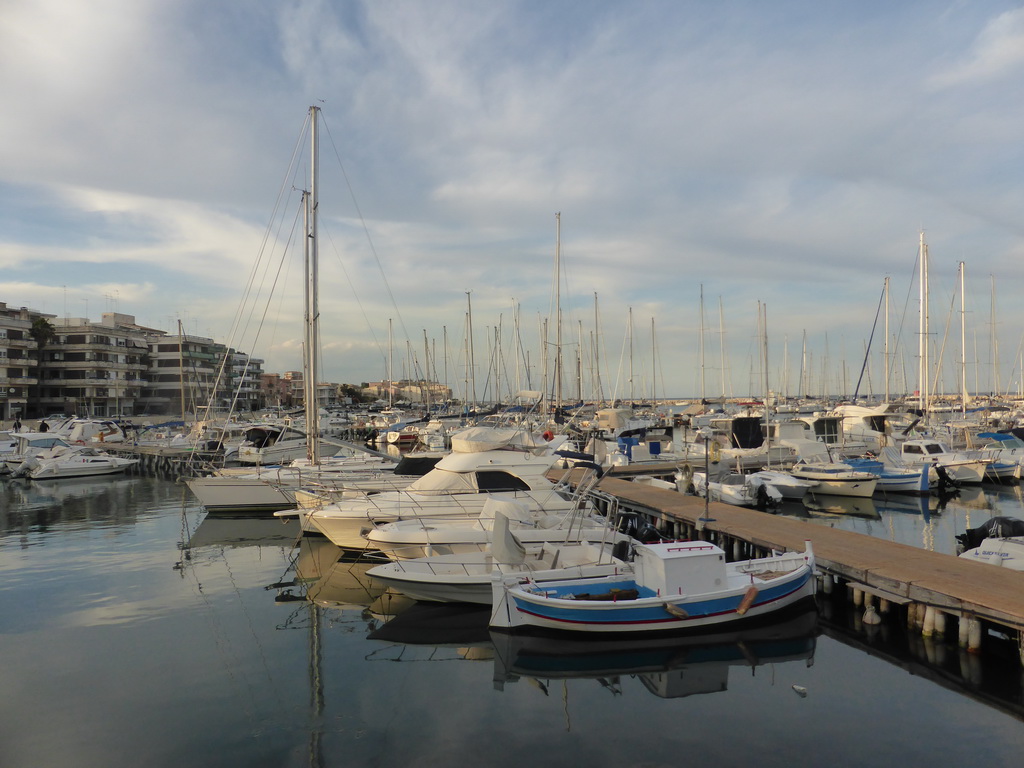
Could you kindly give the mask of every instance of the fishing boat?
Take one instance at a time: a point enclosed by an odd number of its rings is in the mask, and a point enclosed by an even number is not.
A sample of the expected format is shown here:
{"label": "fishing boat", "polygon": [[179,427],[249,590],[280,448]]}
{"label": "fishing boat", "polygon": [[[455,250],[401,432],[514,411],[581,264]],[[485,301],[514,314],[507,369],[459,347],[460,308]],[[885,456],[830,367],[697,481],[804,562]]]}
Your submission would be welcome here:
{"label": "fishing boat", "polygon": [[536,582],[527,575],[496,576],[493,581],[491,628],[508,631],[549,630],[580,633],[643,633],[696,632],[767,619],[815,595],[814,554],[809,540],[803,553],[790,552],[771,557],[726,563],[724,550],[706,541],[637,544],[630,568],[602,578]]}
{"label": "fishing boat", "polygon": [[824,494],[832,496],[845,496],[863,498],[870,497],[875,491],[879,478],[871,472],[857,470],[845,463],[833,462],[823,462],[819,463],[797,463],[789,470],[794,477],[818,483],[810,490],[811,494]]}
{"label": "fishing boat", "polygon": [[879,478],[874,491],[884,493],[897,493],[928,494],[932,485],[930,467],[926,466],[909,467],[905,466],[888,466],[878,459],[866,458],[850,458],[844,462],[854,469],[873,473]]}

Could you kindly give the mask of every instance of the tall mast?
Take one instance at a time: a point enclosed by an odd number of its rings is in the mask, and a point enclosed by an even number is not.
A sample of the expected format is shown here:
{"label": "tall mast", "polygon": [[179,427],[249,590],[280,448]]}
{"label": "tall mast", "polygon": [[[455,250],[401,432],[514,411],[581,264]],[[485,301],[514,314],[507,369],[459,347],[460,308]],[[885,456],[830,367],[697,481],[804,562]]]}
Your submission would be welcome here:
{"label": "tall mast", "polygon": [[306,213],[306,267],[307,271],[306,294],[305,404],[307,444],[307,459],[314,464],[319,464],[320,436],[319,413],[317,398],[319,322],[318,291],[318,232],[317,228],[318,206],[318,131],[319,107],[311,106],[309,112],[311,127],[311,166],[310,189],[307,196]]}
{"label": "tall mast", "polygon": [[467,394],[474,408],[476,404],[475,371],[474,346],[473,339],[471,297],[471,292],[467,290],[467,344],[468,348],[467,363],[468,367],[467,378]]}
{"label": "tall mast", "polygon": [[561,283],[560,270],[560,212],[556,212],[555,277],[555,317],[556,327],[555,332],[556,336],[555,345],[555,374],[556,409],[560,409],[562,405],[562,322],[560,302],[560,287]]}
{"label": "tall mast", "polygon": [[884,401],[888,403],[889,399],[890,363],[889,340],[889,293],[890,279],[887,275],[884,282],[885,302],[884,326],[885,330],[884,357]]}
{"label": "tall mast", "polygon": [[389,401],[389,408],[393,410],[394,404],[394,377],[393,354],[393,320],[389,317],[388,332],[388,346],[389,350],[388,361],[388,369],[387,373],[388,379]]}
{"label": "tall mast", "polygon": [[651,322],[652,354],[652,407],[657,407],[656,387],[657,371],[657,354],[655,328],[655,320],[652,316]]}
{"label": "tall mast", "polygon": [[927,247],[923,230],[920,234],[919,249],[919,340],[918,405],[920,410],[924,411],[928,402],[928,294]]}
{"label": "tall mast", "polygon": [[632,307],[628,308],[628,338],[629,360],[629,394],[630,406],[633,407],[635,399],[634,394],[633,349],[633,330]]}
{"label": "tall mast", "polygon": [[700,373],[700,392],[702,401],[706,401],[705,366],[705,334],[704,311],[704,301],[703,286],[701,283],[700,290],[700,295],[699,308],[700,312],[699,323],[699,351]]}
{"label": "tall mast", "polygon": [[990,276],[991,280],[991,335],[990,350],[992,362],[992,392],[994,397],[1000,393],[1000,378],[998,354],[998,341],[996,329],[996,288],[994,276]]}
{"label": "tall mast", "polygon": [[603,389],[601,377],[600,358],[599,354],[600,346],[600,325],[598,303],[598,296],[595,291],[594,298],[594,316],[595,320],[594,331],[594,343],[593,347],[594,353],[594,367],[596,380],[595,395],[600,403],[603,401]]}
{"label": "tall mast", "polygon": [[961,410],[965,416],[968,400],[966,365],[966,343],[965,320],[965,264],[962,260],[959,264],[960,280],[960,296],[961,310],[960,314],[961,348]]}

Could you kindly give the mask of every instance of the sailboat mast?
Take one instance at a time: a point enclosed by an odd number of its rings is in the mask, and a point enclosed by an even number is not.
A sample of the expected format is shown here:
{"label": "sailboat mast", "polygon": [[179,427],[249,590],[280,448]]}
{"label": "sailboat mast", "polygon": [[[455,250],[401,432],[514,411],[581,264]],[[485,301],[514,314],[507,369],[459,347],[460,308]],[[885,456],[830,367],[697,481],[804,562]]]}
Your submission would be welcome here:
{"label": "sailboat mast", "polygon": [[700,290],[700,294],[699,309],[700,313],[699,322],[699,345],[700,379],[700,393],[702,402],[706,400],[705,367],[705,334],[704,311],[704,301],[703,286],[701,283]]}
{"label": "sailboat mast", "polygon": [[965,262],[961,261],[959,264],[960,280],[960,299],[961,309],[960,313],[961,351],[961,397],[962,401],[961,406],[962,414],[966,414],[968,398],[966,368],[966,343],[965,320]]}
{"label": "sailboat mast", "polygon": [[919,361],[918,384],[918,407],[923,413],[928,401],[928,343],[927,339],[928,331],[928,290],[927,249],[923,230],[920,234],[919,249]]}
{"label": "sailboat mast", "polygon": [[319,183],[318,162],[318,133],[319,107],[310,106],[311,138],[311,168],[310,187],[306,205],[307,233],[305,250],[307,275],[306,294],[305,406],[307,444],[307,457],[310,463],[318,464],[320,443],[319,411],[317,400],[319,320],[318,293],[318,187]]}
{"label": "sailboat mast", "polygon": [[555,344],[555,367],[554,374],[556,378],[555,384],[556,390],[556,409],[561,409],[562,403],[562,322],[560,300],[560,287],[561,283],[560,270],[560,212],[556,212],[555,282],[555,318],[556,326],[555,333],[556,337]]}
{"label": "sailboat mast", "polygon": [[884,391],[885,403],[889,402],[890,361],[889,340],[889,295],[890,279],[887,275],[884,282],[885,304],[884,324],[885,332],[884,357]]}

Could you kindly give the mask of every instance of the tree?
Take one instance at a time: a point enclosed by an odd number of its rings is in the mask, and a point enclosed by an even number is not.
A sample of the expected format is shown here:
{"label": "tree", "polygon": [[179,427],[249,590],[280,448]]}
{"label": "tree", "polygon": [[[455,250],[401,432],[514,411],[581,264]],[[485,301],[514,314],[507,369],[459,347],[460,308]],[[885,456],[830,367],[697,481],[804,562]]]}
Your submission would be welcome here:
{"label": "tree", "polygon": [[34,320],[28,334],[37,343],[37,384],[35,388],[35,395],[32,399],[32,411],[38,416],[44,416],[42,407],[45,361],[42,353],[43,349],[53,341],[57,335],[56,330],[50,321],[42,316]]}

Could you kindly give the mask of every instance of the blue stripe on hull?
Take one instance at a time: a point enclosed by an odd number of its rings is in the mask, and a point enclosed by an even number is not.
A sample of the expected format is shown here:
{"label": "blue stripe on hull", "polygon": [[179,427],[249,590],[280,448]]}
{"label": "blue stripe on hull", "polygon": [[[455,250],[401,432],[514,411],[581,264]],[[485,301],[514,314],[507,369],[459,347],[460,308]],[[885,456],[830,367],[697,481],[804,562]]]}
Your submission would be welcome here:
{"label": "blue stripe on hull", "polygon": [[[601,607],[563,607],[559,605],[540,604],[512,595],[516,609],[520,612],[544,621],[565,625],[600,628],[633,627],[664,628],[668,625],[681,627],[694,623],[705,623],[710,619],[736,614],[744,594],[690,603],[673,603],[687,612],[689,618],[679,618],[668,613],[664,605],[669,599],[660,600],[654,604],[634,607],[628,605],[629,601],[622,601],[611,606],[606,603]],[[755,613],[757,609],[787,598],[803,589],[811,577],[810,571],[800,579],[775,586],[760,591],[756,600],[749,610]],[[524,623],[534,623],[527,619]]]}

